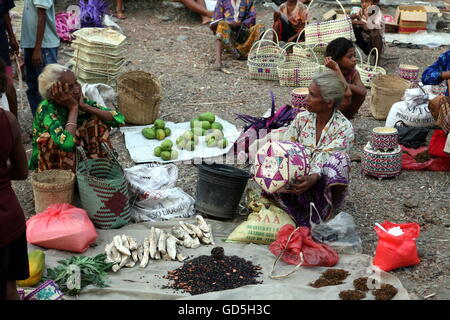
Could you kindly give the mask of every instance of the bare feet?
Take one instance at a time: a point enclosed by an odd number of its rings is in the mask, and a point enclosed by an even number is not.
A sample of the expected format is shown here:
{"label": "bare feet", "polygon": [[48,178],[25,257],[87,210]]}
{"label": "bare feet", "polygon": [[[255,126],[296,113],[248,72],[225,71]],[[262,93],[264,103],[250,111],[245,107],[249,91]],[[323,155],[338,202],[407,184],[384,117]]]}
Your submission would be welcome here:
{"label": "bare feet", "polygon": [[217,71],[221,71],[223,67],[222,63],[217,61],[213,64],[213,70]]}
{"label": "bare feet", "polygon": [[126,19],[126,15],[122,12],[124,11],[121,11],[117,10],[116,13],[116,17],[119,19]]}
{"label": "bare feet", "polygon": [[208,24],[212,21],[210,17],[206,16],[201,16],[202,21],[201,22],[202,25],[204,25]]}

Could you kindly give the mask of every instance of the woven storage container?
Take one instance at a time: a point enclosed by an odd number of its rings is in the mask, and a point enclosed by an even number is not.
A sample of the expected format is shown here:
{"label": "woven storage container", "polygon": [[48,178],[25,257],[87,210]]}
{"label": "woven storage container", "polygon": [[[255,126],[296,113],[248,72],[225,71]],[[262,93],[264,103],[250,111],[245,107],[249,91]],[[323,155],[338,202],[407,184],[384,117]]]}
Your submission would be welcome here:
{"label": "woven storage container", "polygon": [[446,81],[443,81],[441,84],[437,85],[433,85],[431,89],[431,92],[436,95],[445,95],[447,89],[447,85]]}
{"label": "woven storage container", "polygon": [[385,152],[374,150],[368,142],[363,151],[362,158],[362,172],[367,175],[373,176],[380,179],[385,178],[395,177],[399,175],[401,171],[402,165],[402,158],[401,160],[402,151],[399,145],[392,151],[388,152]]}
{"label": "woven storage container", "polygon": [[[248,54],[247,64],[250,76],[251,79],[266,80],[278,80],[277,66],[286,59],[281,54],[282,50],[278,44],[278,40],[276,33],[273,29],[268,29],[259,40],[254,43]],[[270,32],[274,33],[277,40],[277,42],[265,39],[266,35]]]}
{"label": "woven storage container", "polygon": [[[77,178],[82,208],[86,210],[90,218],[96,227],[103,229],[109,229],[118,228],[128,223],[131,218],[128,185],[125,175],[121,166],[107,146],[103,145],[108,152],[108,158],[86,159],[83,149],[79,147],[77,149]],[[80,154],[84,161],[80,161]]]}
{"label": "woven storage container", "polygon": [[73,200],[74,187],[75,181],[75,174],[69,170],[58,170],[55,169],[51,170],[47,170],[40,172],[33,173],[32,178],[33,193],[35,204],[35,212],[39,213],[43,211],[53,204],[63,203],[67,203],[71,204]]}
{"label": "woven storage container", "polygon": [[389,150],[394,149],[398,146],[398,132],[396,128],[386,127],[377,127],[372,130],[371,143],[371,147],[375,150],[380,150],[385,151]]}
{"label": "woven storage container", "polygon": [[404,94],[405,90],[409,88],[411,84],[410,82],[397,76],[393,75],[377,75],[372,81],[371,89],[370,108],[373,117],[378,120],[386,120],[388,114],[391,108],[394,103],[400,101]]}
{"label": "woven storage container", "polygon": [[[358,70],[362,82],[365,86],[365,87],[369,88],[371,87],[372,79],[377,75],[385,75],[386,73],[385,69],[381,67],[377,66],[378,60],[378,51],[375,47],[370,51],[368,55],[366,64],[363,63],[361,54],[358,49],[355,48],[359,55],[361,63],[356,65],[356,70]],[[372,66],[370,63],[370,59],[372,52],[375,52],[375,65]]]}
{"label": "woven storage container", "polygon": [[305,109],[307,104],[306,99],[309,93],[309,92],[308,88],[297,88],[292,90],[291,95],[292,98],[291,101],[292,106],[296,108]]}
{"label": "woven storage container", "polygon": [[119,76],[117,80],[118,98],[118,106],[120,111],[124,116],[127,123],[145,125],[153,123],[157,118],[159,114],[160,103],[162,96],[161,81],[149,73],[141,71],[130,71]]}
{"label": "woven storage container", "polygon": [[419,67],[413,65],[401,64],[400,64],[398,69],[397,71],[397,75],[402,78],[411,81],[415,81],[418,79],[419,71]]}
{"label": "woven storage container", "polygon": [[[311,52],[316,62],[311,61],[307,61],[299,62],[295,61],[289,62],[283,62],[279,64],[277,68],[278,74],[278,78],[281,86],[309,87],[312,80],[313,75],[320,70],[320,66],[318,63],[314,53],[312,49],[309,49]],[[289,47],[285,47],[282,52],[280,56],[285,56],[285,50]]]}
{"label": "woven storage container", "polygon": [[[356,39],[354,34],[353,27],[350,17],[344,12],[346,12],[344,8],[340,2],[337,0],[336,1],[339,5],[344,13],[345,17],[340,19],[310,23],[306,23],[305,28],[305,44],[309,46],[313,46],[319,43],[328,43],[332,41],[337,38],[343,37],[353,41]],[[312,0],[308,6],[308,12],[314,0]]]}

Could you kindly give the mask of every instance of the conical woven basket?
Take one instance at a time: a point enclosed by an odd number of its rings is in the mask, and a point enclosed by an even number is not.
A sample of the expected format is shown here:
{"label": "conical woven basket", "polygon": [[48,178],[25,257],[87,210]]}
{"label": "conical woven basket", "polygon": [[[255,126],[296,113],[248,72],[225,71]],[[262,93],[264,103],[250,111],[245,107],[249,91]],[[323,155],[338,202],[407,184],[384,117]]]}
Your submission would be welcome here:
{"label": "conical woven basket", "polygon": [[158,118],[160,103],[162,96],[161,81],[149,73],[141,71],[130,71],[119,76],[117,80],[118,98],[118,106],[120,111],[125,117],[127,123],[144,125],[153,123]]}

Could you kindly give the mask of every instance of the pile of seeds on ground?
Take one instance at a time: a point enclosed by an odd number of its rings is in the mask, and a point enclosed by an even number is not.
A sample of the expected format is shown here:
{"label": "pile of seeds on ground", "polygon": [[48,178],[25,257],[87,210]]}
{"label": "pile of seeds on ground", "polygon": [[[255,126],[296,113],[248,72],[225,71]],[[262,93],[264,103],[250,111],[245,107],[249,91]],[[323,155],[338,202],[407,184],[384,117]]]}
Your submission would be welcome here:
{"label": "pile of seeds on ground", "polygon": [[[354,280],[353,284],[356,290],[347,290],[339,292],[339,297],[343,300],[360,300],[365,298],[366,294],[369,290],[367,285],[368,277],[363,277]],[[381,284],[380,289],[372,290],[372,293],[376,300],[391,300],[399,291],[393,286],[389,284]]]}
{"label": "pile of seeds on ground", "polygon": [[211,256],[203,255],[193,259],[184,262],[183,266],[175,270],[169,272],[164,278],[174,282],[162,288],[170,288],[180,290],[191,293],[193,295],[201,294],[214,291],[218,291],[237,288],[246,285],[263,283],[256,280],[260,273],[261,267],[252,263],[252,262],[236,256],[225,256],[223,247],[217,247],[211,250]]}
{"label": "pile of seeds on ground", "polygon": [[309,285],[315,288],[318,288],[326,286],[331,286],[338,285],[342,284],[344,280],[348,277],[349,273],[345,270],[339,269],[329,269],[322,273],[321,277],[314,282]]}
{"label": "pile of seeds on ground", "polygon": [[380,289],[373,290],[373,292],[372,292],[376,299],[377,300],[391,300],[398,292],[398,290],[393,286],[389,284],[382,284]]}
{"label": "pile of seeds on ground", "polygon": [[362,291],[366,292],[370,290],[369,289],[367,286],[367,282],[368,278],[367,277],[363,277],[361,278],[355,279],[353,282],[353,284],[356,290]]}
{"label": "pile of seeds on ground", "polygon": [[344,290],[346,291],[342,291],[339,293],[339,297],[343,300],[360,300],[365,298],[366,296],[366,294],[365,293],[358,290]]}

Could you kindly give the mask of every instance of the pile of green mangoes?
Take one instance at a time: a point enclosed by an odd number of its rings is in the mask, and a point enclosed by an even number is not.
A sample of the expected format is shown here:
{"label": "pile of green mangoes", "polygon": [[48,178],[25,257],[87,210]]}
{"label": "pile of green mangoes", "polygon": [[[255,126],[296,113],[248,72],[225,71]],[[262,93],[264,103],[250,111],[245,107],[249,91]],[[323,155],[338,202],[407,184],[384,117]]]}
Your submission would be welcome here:
{"label": "pile of green mangoes", "polygon": [[162,141],[161,145],[155,148],[154,151],[154,155],[158,157],[162,157],[160,158],[165,161],[174,160],[178,158],[178,151],[174,150],[172,150],[173,144],[172,140],[167,139],[163,141]]}
{"label": "pile of green mangoes", "polygon": [[164,121],[160,119],[156,119],[151,127],[144,128],[142,131],[143,136],[148,139],[153,139],[162,140],[171,135],[171,131],[169,128],[165,127],[165,123]]}
{"label": "pile of green mangoes", "polygon": [[223,134],[223,127],[221,123],[215,121],[216,119],[215,115],[210,112],[204,112],[206,113],[201,113],[198,117],[194,118],[190,121],[191,130],[194,136],[205,136],[206,145],[209,147],[213,147],[226,148],[228,143],[226,139]]}
{"label": "pile of green mangoes", "polygon": [[183,135],[179,136],[176,140],[176,144],[178,148],[183,150],[193,151],[195,150],[195,146],[199,144],[199,138],[193,132],[188,130],[183,133]]}

